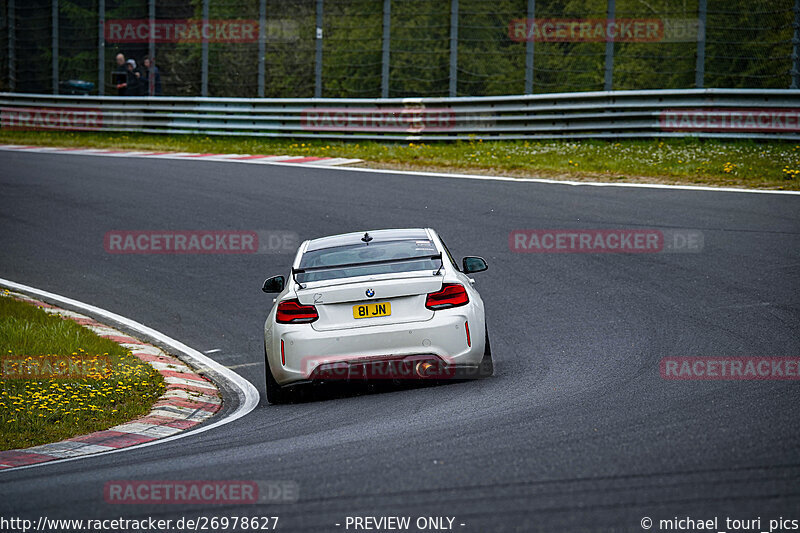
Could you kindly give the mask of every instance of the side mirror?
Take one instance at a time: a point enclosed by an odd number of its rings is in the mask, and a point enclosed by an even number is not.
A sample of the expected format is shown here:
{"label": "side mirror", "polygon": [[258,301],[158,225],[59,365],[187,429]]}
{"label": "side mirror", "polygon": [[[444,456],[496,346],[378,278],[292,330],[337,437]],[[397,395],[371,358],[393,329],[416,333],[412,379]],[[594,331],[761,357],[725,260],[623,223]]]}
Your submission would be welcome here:
{"label": "side mirror", "polygon": [[463,258],[462,262],[463,272],[465,274],[484,271],[488,269],[488,266],[486,262],[483,258],[475,256],[468,256]]}
{"label": "side mirror", "polygon": [[285,276],[273,276],[273,277],[266,279],[261,290],[266,293],[280,293],[284,289],[285,283]]}

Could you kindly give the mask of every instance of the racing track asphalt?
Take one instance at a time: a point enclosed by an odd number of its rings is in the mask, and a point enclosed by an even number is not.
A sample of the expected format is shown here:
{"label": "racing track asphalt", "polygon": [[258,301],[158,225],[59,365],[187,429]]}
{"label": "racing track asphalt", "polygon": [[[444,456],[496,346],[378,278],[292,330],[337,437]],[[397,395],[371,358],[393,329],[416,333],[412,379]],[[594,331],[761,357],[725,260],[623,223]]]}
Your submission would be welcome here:
{"label": "racing track asphalt", "polygon": [[[263,392],[262,324],[272,299],[259,290],[263,278],[286,271],[292,255],[109,255],[102,245],[106,230],[292,229],[304,238],[371,228],[426,226],[437,228],[455,255],[483,255],[491,268],[474,276],[485,300],[497,373],[491,380],[327,398],[316,402],[274,407],[264,404],[242,419],[196,436],[144,449],[0,474],[0,515],[57,518],[169,517],[278,514],[280,531],[344,531],[334,525],[353,515],[455,516],[458,531],[641,531],[641,517],[800,517],[800,382],[664,381],[657,365],[664,356],[800,356],[800,196],[499,182],[301,168],[14,153],[0,153],[0,276],[87,302],[134,319],[202,351],[220,349],[211,357],[246,377]],[[301,494],[299,504],[230,507],[110,505],[103,501],[103,485],[109,480],[211,479],[296,480]],[[518,254],[509,252],[508,234],[516,228],[619,228],[700,229],[706,244],[701,254]]]}

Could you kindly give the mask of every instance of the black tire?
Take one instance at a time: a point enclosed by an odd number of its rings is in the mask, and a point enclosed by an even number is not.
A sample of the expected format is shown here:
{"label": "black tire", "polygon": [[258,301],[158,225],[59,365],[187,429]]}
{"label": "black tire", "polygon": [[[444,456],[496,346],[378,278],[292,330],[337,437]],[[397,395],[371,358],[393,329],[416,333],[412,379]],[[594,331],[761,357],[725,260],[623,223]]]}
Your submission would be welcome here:
{"label": "black tire", "polygon": [[290,403],[295,400],[295,391],[290,388],[280,386],[275,380],[272,374],[265,349],[265,362],[266,384],[267,399],[270,404],[283,404]]}
{"label": "black tire", "polygon": [[491,377],[494,371],[489,336],[487,327],[485,334],[485,348],[484,355],[478,369],[478,377],[481,379]]}

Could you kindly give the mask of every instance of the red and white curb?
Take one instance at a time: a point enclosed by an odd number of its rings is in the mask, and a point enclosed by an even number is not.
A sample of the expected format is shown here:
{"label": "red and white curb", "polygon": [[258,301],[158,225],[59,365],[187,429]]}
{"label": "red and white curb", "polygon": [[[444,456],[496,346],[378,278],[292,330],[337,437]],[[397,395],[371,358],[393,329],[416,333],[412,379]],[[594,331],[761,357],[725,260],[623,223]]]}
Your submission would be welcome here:
{"label": "red and white curb", "polygon": [[81,148],[50,147],[30,145],[14,145],[0,144],[0,150],[39,153],[51,153],[96,156],[148,158],[153,159],[196,160],[260,164],[293,164],[313,166],[331,166],[344,165],[361,162],[361,159],[320,157],[303,157],[283,155],[218,154],[210,153],[164,152]]}
{"label": "red and white curb", "polygon": [[151,411],[145,416],[107,429],[57,442],[21,449],[0,451],[0,470],[52,461],[57,459],[72,458],[130,447],[177,434],[200,424],[213,416],[223,405],[217,386],[180,360],[167,354],[156,346],[139,340],[82,314],[57,307],[17,292],[11,292],[8,296],[31,303],[45,311],[74,321],[100,336],[118,343],[139,359],[149,364],[163,376],[167,390],[155,403]]}

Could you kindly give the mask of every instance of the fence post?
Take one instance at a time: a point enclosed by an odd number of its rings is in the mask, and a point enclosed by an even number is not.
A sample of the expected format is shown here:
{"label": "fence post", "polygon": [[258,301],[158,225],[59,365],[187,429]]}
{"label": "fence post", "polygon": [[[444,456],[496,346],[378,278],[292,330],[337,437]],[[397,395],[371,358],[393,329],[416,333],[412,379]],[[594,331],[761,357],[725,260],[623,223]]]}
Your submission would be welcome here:
{"label": "fence post", "polygon": [[795,0],[794,11],[794,22],[793,27],[794,29],[792,43],[793,41],[792,66],[792,80],[790,88],[792,89],[796,89],[800,88],[800,0]]}
{"label": "fence post", "polygon": [[58,0],[52,0],[52,10],[51,14],[52,24],[51,40],[52,60],[52,88],[53,94],[59,94],[59,62],[59,10]]}
{"label": "fence post", "polygon": [[698,15],[697,55],[696,62],[695,88],[704,88],[704,76],[705,54],[706,32],[707,6],[707,0],[699,0]]}
{"label": "fence post", "polygon": [[[534,74],[534,42],[531,37],[526,43],[526,54],[525,77],[525,87],[524,92],[527,94],[533,94]],[[528,26],[535,17],[535,0],[528,0],[527,7],[527,12]]]}
{"label": "fence post", "polygon": [[317,0],[316,5],[316,32],[315,36],[316,40],[315,57],[315,82],[314,97],[319,98],[322,96],[322,70],[323,48],[323,19],[324,11],[323,0]]}
{"label": "fence post", "polygon": [[450,62],[449,85],[449,96],[453,97],[457,95],[457,89],[458,41],[458,36],[459,0],[451,0],[450,42]]}
{"label": "fence post", "polygon": [[[209,45],[208,40],[206,37],[206,32],[203,32],[202,45],[201,74],[201,96],[206,97],[208,96],[209,66],[208,67],[209,57]],[[203,0],[202,7],[202,19],[203,27],[207,27],[209,16],[209,0]]]}
{"label": "fence post", "polygon": [[[613,87],[614,50],[614,42],[613,38],[607,37],[606,42],[605,70],[604,83],[604,91],[611,91]],[[607,21],[615,20],[615,0],[608,0],[607,7]]]}
{"label": "fence post", "polygon": [[259,0],[259,30],[258,53],[258,97],[264,98],[265,93],[265,66],[266,44],[266,0]]}
{"label": "fence post", "polygon": [[148,96],[154,96],[155,94],[155,44],[154,36],[155,30],[155,4],[156,0],[148,0],[149,16],[149,39],[148,54],[150,58],[150,72],[148,78]]}
{"label": "fence post", "polygon": [[105,17],[105,0],[98,0],[98,93],[101,97],[105,94],[105,41],[104,37]]}
{"label": "fence post", "polygon": [[384,0],[383,5],[383,24],[382,47],[382,63],[381,86],[381,96],[386,99],[389,95],[390,58],[391,20],[391,0]]}
{"label": "fence post", "polygon": [[9,86],[10,92],[14,92],[16,88],[15,55],[15,47],[16,43],[15,34],[15,25],[16,21],[15,16],[15,0],[8,0],[8,64]]}

